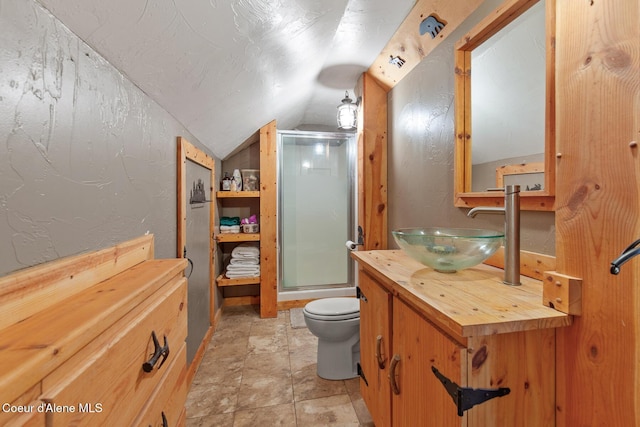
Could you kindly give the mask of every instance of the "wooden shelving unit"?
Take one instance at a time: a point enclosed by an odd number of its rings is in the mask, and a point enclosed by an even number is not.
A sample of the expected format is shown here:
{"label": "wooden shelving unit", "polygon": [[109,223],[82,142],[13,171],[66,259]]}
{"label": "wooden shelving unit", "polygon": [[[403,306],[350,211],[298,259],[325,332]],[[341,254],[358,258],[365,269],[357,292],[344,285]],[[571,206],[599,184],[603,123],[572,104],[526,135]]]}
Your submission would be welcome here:
{"label": "wooden shelving unit", "polygon": [[226,278],[222,273],[216,280],[217,284],[222,287],[233,286],[239,286],[256,284],[260,284],[260,276],[243,278],[236,278],[232,279]]}
{"label": "wooden shelving unit", "polygon": [[[215,240],[219,243],[260,242],[260,233],[220,233],[215,236]],[[227,278],[224,273],[215,278],[219,287],[239,286],[260,284],[260,276],[253,277],[233,278]],[[260,191],[216,191],[216,198],[222,199],[260,198]]]}
{"label": "wooden shelving unit", "polygon": [[215,236],[216,241],[220,243],[231,242],[241,242],[260,241],[260,233],[220,233]]}
{"label": "wooden shelving unit", "polygon": [[216,198],[260,198],[260,192],[258,191],[216,191]]}
{"label": "wooden shelving unit", "polygon": [[[243,242],[259,242],[260,250],[260,276],[228,279],[223,271],[216,279],[216,283],[219,288],[252,285],[259,285],[259,295],[239,295],[245,292],[241,289],[227,289],[229,295],[224,295],[225,302],[231,301],[230,305],[247,304],[260,304],[260,317],[277,317],[277,214],[276,210],[277,196],[277,178],[276,153],[277,139],[276,121],[272,121],[264,126],[246,141],[240,149],[230,155],[226,160],[231,159],[237,154],[248,148],[252,149],[253,157],[257,153],[259,158],[241,158],[248,163],[237,163],[227,166],[232,169],[236,167],[249,166],[260,170],[260,182],[259,191],[216,191],[215,196],[218,203],[220,215],[238,216],[237,212],[246,212],[246,207],[250,208],[252,214],[257,214],[259,218],[259,233],[217,233],[214,237],[216,244],[227,255],[234,245]],[[248,288],[248,292],[254,291]]]}

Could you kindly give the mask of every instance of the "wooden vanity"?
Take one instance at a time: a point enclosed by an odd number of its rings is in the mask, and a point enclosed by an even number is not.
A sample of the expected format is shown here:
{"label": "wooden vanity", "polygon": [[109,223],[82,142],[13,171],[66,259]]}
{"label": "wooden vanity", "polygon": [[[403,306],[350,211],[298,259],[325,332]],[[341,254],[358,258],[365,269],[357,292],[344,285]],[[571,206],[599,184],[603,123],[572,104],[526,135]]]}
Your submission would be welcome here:
{"label": "wooden vanity", "polygon": [[513,287],[502,284],[503,270],[483,265],[451,274],[441,273],[425,267],[399,250],[352,252],[352,257],[359,263],[359,292],[361,312],[361,392],[376,426],[555,426],[555,328],[571,325],[572,316],[542,305],[542,282],[522,276],[522,286]]}

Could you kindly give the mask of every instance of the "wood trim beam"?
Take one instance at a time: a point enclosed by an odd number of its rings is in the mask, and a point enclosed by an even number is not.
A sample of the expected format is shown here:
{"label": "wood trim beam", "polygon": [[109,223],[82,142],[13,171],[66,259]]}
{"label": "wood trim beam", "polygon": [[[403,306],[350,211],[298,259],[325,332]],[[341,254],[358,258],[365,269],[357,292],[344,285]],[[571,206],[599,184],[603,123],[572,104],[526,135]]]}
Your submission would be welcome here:
{"label": "wood trim beam", "polygon": [[[482,0],[451,1],[447,0],[418,0],[413,8],[382,51],[369,68],[367,73],[374,78],[388,91],[400,81],[467,18],[482,2]],[[432,16],[445,25],[433,38],[430,33],[420,34],[420,24],[430,16]]]}
{"label": "wood trim beam", "polygon": [[260,299],[260,314],[262,318],[271,317],[277,317],[277,136],[276,121],[274,120],[260,128],[260,264],[261,268]]}
{"label": "wood trim beam", "polygon": [[377,82],[375,78],[365,73],[359,79],[356,92],[361,98],[357,138],[358,154],[358,225],[362,226],[364,233],[364,246],[361,250],[369,250],[386,249],[388,245],[387,228],[388,204],[387,189],[388,185],[387,158],[387,90]]}

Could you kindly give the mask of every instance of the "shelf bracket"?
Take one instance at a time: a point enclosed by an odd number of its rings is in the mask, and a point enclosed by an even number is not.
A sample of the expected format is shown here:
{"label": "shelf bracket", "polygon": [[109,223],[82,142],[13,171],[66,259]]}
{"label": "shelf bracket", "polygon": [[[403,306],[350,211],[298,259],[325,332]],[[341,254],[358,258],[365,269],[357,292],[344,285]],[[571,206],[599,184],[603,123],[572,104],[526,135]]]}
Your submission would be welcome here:
{"label": "shelf bracket", "polygon": [[443,385],[448,393],[452,398],[457,407],[458,416],[462,416],[464,411],[470,409],[474,406],[494,398],[504,396],[510,393],[510,388],[486,389],[482,389],[462,388],[457,384],[444,376],[432,365],[432,371],[434,374]]}

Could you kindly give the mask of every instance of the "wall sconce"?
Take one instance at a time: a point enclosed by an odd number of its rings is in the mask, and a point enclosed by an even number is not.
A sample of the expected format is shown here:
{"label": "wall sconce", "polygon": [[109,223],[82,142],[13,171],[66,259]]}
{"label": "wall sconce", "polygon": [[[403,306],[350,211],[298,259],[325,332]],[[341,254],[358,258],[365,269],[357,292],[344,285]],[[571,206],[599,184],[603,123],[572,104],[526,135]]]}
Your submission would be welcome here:
{"label": "wall sconce", "polygon": [[337,115],[338,129],[348,130],[353,129],[357,126],[357,111],[358,103],[353,103],[352,99],[348,96],[348,91],[345,91],[345,97],[342,102],[337,108],[338,110]]}

